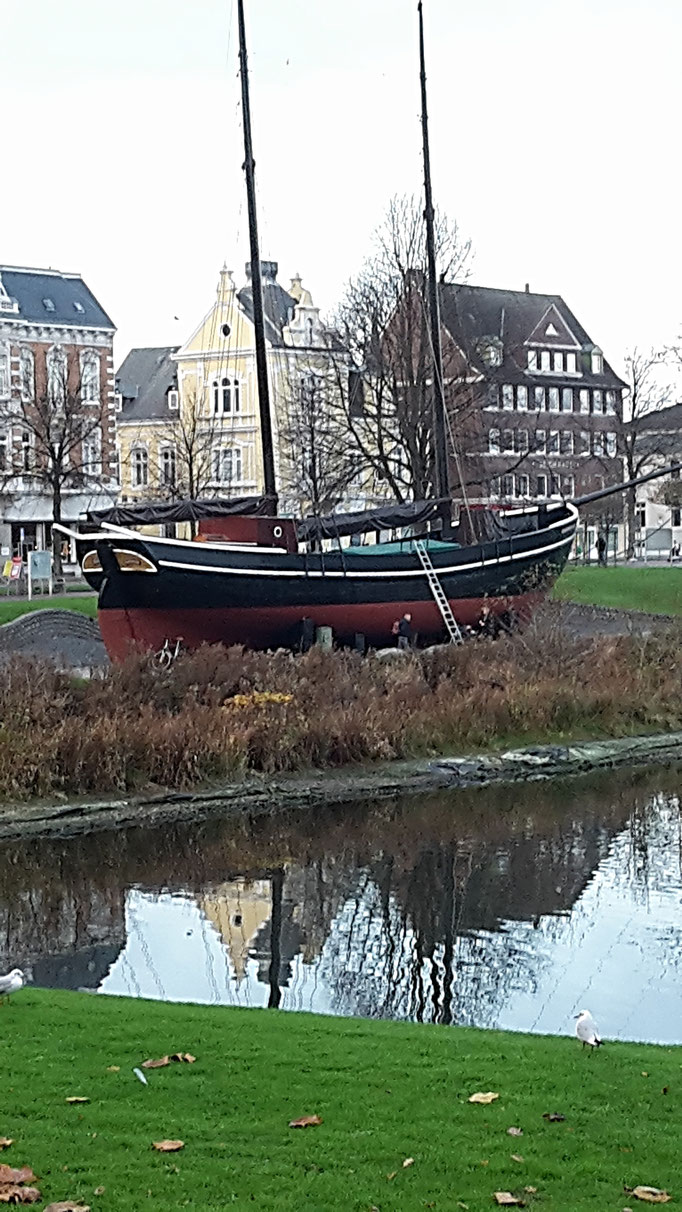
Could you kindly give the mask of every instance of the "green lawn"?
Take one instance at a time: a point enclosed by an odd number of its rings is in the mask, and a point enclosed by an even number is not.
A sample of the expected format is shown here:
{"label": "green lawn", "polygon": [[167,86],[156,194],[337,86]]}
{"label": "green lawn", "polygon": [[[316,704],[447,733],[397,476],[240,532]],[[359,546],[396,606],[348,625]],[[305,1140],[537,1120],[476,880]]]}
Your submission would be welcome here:
{"label": "green lawn", "polygon": [[[510,1191],[527,1200],[525,1206],[562,1212],[618,1212],[633,1203],[623,1184],[668,1188],[676,1202],[682,1199],[679,1129],[682,1106],[682,1049],[612,1043],[593,1055],[582,1051],[576,1040],[247,1010],[165,1004],[29,989],[0,1010],[3,1091],[0,1134],[15,1140],[2,1154],[2,1163],[32,1166],[45,1202],[74,1199],[96,1210],[165,1212],[188,1207],[205,1212],[230,1207],[351,1212],[465,1208],[477,1212],[492,1208],[494,1191]],[[195,1054],[196,1062],[147,1071],[149,1085],[141,1085],[131,1070],[143,1061],[178,1050]],[[185,1149],[172,1155],[153,1152],[152,1141],[181,1139]],[[321,1126],[291,1130],[288,1121],[312,1113],[323,1117]],[[467,1098],[476,1091],[500,1092],[491,1106],[471,1105]],[[548,1122],[543,1113],[562,1113],[563,1122]],[[90,1099],[85,1105],[66,1104],[72,1095]],[[510,1126],[522,1128],[523,1136],[508,1136]]]}
{"label": "green lawn", "polygon": [[558,599],[580,603],[658,613],[682,615],[682,566],[665,567],[610,567],[587,566],[566,569],[556,584],[553,596]]}
{"label": "green lawn", "polygon": [[79,612],[96,619],[97,612],[97,595],[93,594],[81,596],[74,594],[60,596],[48,596],[36,598],[31,601],[9,597],[0,597],[0,626],[26,613],[44,608],[61,609],[66,609]]}

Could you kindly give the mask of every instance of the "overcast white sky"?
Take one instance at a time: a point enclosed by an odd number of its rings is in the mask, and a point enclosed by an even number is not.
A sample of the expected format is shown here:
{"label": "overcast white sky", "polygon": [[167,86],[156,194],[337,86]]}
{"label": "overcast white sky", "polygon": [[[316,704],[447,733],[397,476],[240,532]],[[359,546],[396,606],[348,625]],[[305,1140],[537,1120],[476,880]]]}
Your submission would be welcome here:
{"label": "overcast white sky", "polygon": [[[561,293],[617,367],[626,346],[671,341],[682,328],[682,261],[678,225],[681,3],[673,0],[425,0],[434,187],[437,201],[474,241],[473,282]],[[0,77],[3,89],[4,167],[0,197],[0,262],[80,270],[119,328],[118,360],[131,345],[181,342],[210,305],[223,259],[242,278],[247,251],[234,0],[58,0],[0,0]],[[246,0],[262,253],[279,261],[283,284],[298,270],[323,310],[330,309],[366,254],[391,194],[416,191],[421,185],[416,0]]]}

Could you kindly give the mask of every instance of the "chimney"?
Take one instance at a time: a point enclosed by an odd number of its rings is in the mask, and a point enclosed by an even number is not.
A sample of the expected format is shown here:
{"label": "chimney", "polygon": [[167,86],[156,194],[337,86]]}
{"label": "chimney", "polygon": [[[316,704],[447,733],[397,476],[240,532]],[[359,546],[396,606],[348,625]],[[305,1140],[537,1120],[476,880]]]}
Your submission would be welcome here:
{"label": "chimney", "polygon": [[526,283],[525,286],[525,293],[530,293],[530,287],[529,283]]}
{"label": "chimney", "polygon": [[[261,260],[260,265],[263,284],[276,282],[278,270],[278,262]],[[249,261],[245,267],[246,276],[249,281],[251,280],[251,262]]]}

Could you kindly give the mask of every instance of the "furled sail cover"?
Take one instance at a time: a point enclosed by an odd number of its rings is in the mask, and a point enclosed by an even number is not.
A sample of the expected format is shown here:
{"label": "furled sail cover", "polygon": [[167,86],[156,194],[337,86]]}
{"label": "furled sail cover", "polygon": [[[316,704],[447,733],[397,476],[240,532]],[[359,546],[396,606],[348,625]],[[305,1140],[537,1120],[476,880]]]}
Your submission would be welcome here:
{"label": "furled sail cover", "polygon": [[270,503],[267,498],[254,496],[229,499],[183,499],[175,501],[151,501],[128,505],[119,505],[106,509],[90,511],[87,516],[89,522],[96,524],[107,523],[120,526],[131,526],[186,522],[232,515],[265,515],[270,513]]}
{"label": "furled sail cover", "polygon": [[451,505],[447,498],[424,501],[417,501],[404,503],[394,503],[378,509],[342,514],[331,514],[317,518],[313,517],[306,518],[297,524],[297,538],[301,541],[309,541],[315,539],[329,539],[372,531],[396,529],[426,522],[435,518],[442,512],[444,505]]}

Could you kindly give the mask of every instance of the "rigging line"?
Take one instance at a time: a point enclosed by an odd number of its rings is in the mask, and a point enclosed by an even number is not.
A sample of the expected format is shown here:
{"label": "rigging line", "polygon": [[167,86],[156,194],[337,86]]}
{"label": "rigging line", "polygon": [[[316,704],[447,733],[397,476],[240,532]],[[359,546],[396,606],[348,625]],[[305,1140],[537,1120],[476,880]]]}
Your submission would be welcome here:
{"label": "rigging line", "polygon": [[[470,503],[464,477],[460,454],[451,423],[450,410],[447,406],[444,410],[445,423],[451,446],[468,521],[471,527],[473,525],[472,520]],[[424,319],[429,346],[431,353],[434,380],[438,377],[443,395],[445,388],[444,378],[440,378],[440,369],[437,365],[433,341],[428,322],[428,315],[423,292],[419,293],[419,298]]]}

